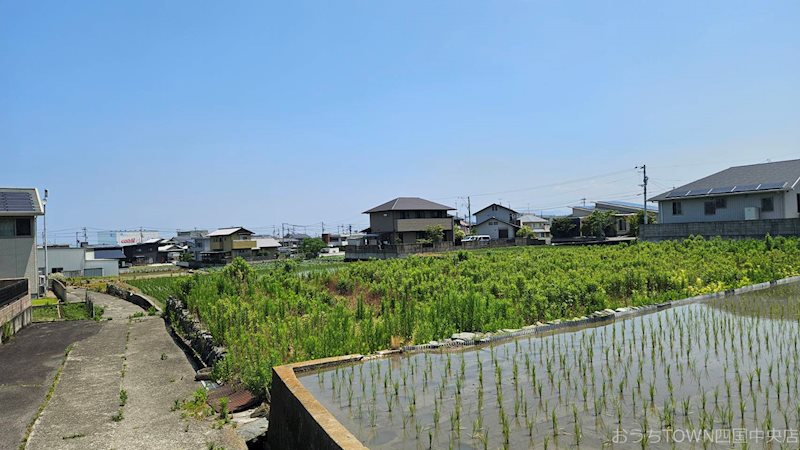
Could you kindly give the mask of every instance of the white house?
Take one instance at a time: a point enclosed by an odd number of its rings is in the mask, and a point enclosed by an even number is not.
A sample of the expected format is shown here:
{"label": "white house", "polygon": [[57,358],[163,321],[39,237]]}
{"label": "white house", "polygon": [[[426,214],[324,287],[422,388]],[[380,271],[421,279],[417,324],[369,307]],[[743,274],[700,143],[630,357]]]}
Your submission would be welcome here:
{"label": "white house", "polygon": [[502,240],[515,239],[516,231],[521,227],[516,223],[520,213],[499,204],[493,203],[473,214],[476,218],[476,224],[472,226],[472,233],[479,235],[488,235],[493,240]]}
{"label": "white house", "polygon": [[528,227],[534,232],[534,236],[538,239],[546,239],[551,238],[550,225],[550,221],[541,217],[531,214],[528,214],[518,217],[518,224],[522,227]]}

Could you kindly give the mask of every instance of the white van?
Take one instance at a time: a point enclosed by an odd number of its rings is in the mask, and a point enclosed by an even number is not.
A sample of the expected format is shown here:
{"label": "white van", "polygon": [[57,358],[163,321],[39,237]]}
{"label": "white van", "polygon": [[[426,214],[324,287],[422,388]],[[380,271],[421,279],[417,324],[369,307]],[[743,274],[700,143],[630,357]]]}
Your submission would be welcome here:
{"label": "white van", "polygon": [[491,239],[489,235],[470,235],[463,238],[461,242],[489,242]]}

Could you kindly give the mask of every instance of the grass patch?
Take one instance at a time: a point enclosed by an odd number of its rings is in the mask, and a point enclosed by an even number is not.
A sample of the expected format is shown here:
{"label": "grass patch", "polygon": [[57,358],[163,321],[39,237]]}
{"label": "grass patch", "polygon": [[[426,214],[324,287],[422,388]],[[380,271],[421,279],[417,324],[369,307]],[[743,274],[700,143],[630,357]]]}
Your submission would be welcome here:
{"label": "grass patch", "polygon": [[32,306],[36,306],[53,305],[57,304],[59,302],[58,298],[51,298],[47,297],[49,298],[45,298],[33,299],[31,302]]}
{"label": "grass patch", "polygon": [[[64,320],[68,321],[73,320],[88,320],[92,319],[87,308],[85,303],[70,303],[57,305],[53,304],[47,305],[36,306],[32,308],[32,322],[46,322]],[[94,306],[94,320],[100,320],[104,312],[104,308],[98,306]],[[63,316],[59,317],[59,308]]]}

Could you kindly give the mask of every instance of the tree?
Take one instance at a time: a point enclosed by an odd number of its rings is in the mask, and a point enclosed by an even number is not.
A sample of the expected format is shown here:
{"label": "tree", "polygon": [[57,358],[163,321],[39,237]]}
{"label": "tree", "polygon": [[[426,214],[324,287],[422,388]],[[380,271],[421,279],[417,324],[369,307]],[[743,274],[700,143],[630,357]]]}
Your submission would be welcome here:
{"label": "tree", "polygon": [[327,246],[323,240],[319,238],[307,238],[302,241],[299,251],[304,255],[306,259],[311,259],[316,258],[321,250]]}
{"label": "tree", "polygon": [[[631,216],[628,217],[628,222],[631,233],[634,236],[639,236],[640,225],[644,224],[644,213],[642,210]],[[655,212],[648,211],[648,223],[653,224],[657,223],[657,216]]]}
{"label": "tree", "polygon": [[466,233],[460,228],[455,228],[454,233],[454,237],[456,240],[460,240],[463,239],[466,235]]}
{"label": "tree", "polygon": [[583,218],[581,225],[581,231],[584,236],[592,236],[600,238],[615,234],[614,222],[616,211],[603,211],[595,210],[590,214]]}
{"label": "tree", "polygon": [[516,235],[516,237],[525,238],[532,238],[536,237],[534,232],[530,227],[526,226],[522,226],[521,228],[517,230]]}
{"label": "tree", "polygon": [[186,251],[186,252],[181,253],[179,260],[179,261],[184,262],[190,262],[195,260],[194,258],[194,254],[190,252]]}
{"label": "tree", "polygon": [[575,235],[576,226],[572,218],[567,217],[561,217],[553,219],[551,226],[551,233],[552,237],[557,238],[567,238]]}
{"label": "tree", "polygon": [[426,237],[430,242],[435,244],[443,241],[444,237],[444,228],[440,225],[431,225],[426,227],[425,231]]}

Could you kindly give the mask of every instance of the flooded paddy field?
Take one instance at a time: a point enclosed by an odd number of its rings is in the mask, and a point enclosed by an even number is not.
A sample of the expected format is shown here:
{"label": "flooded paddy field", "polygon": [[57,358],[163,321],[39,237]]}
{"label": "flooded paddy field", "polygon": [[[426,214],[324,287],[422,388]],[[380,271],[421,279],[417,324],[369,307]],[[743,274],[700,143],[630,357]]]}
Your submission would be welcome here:
{"label": "flooded paddy field", "polygon": [[429,352],[375,360],[302,375],[303,385],[366,446],[373,449],[510,449],[620,448],[797,448],[800,425],[800,393],[798,389],[800,325],[800,285],[795,284],[673,308],[645,315],[616,320],[603,325],[545,335],[539,335],[461,351]]}

